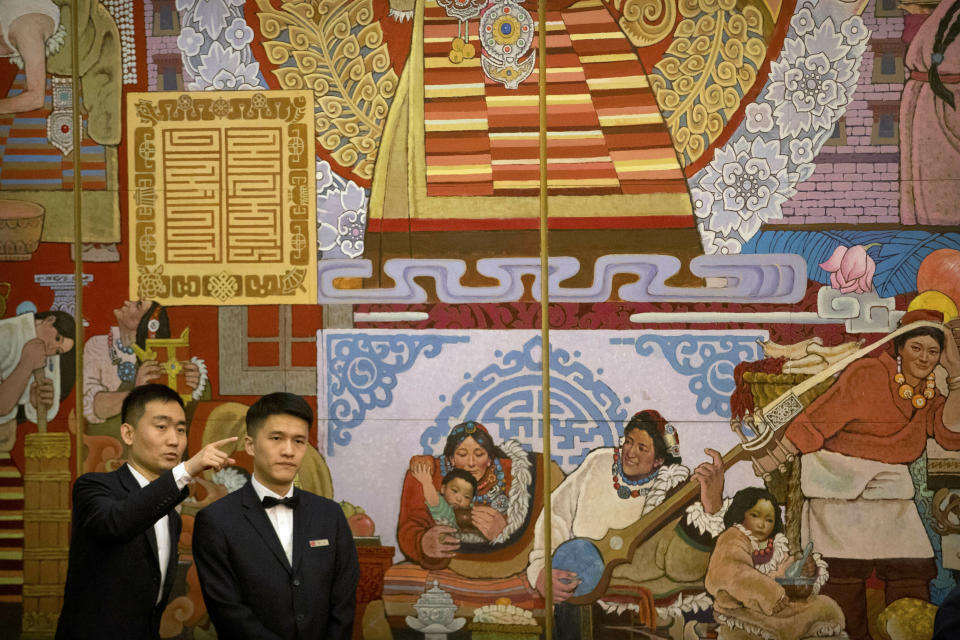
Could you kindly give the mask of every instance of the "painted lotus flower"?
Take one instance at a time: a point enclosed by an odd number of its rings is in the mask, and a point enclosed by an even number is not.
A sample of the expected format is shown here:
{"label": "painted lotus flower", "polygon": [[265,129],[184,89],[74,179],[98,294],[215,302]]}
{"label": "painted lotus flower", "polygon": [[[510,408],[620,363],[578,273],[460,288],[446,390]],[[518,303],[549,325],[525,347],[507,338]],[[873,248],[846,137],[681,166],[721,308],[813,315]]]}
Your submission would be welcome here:
{"label": "painted lotus flower", "polygon": [[872,280],[876,267],[875,261],[868,255],[867,250],[870,246],[857,245],[850,247],[838,246],[828,260],[818,265],[830,273],[830,281],[833,288],[838,289],[843,293],[865,293],[872,290]]}

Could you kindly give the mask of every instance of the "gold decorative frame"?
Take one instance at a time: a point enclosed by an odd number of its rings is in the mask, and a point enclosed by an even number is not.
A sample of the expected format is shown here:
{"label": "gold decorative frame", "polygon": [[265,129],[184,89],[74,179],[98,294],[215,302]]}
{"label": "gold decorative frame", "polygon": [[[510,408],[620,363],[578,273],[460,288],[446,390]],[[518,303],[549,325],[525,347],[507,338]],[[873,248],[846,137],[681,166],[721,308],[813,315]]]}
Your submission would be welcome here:
{"label": "gold decorative frame", "polygon": [[152,298],[164,304],[195,305],[314,304],[317,299],[316,199],[313,98],[312,91],[219,92],[163,92],[127,94],[128,183],[129,191],[130,298]]}

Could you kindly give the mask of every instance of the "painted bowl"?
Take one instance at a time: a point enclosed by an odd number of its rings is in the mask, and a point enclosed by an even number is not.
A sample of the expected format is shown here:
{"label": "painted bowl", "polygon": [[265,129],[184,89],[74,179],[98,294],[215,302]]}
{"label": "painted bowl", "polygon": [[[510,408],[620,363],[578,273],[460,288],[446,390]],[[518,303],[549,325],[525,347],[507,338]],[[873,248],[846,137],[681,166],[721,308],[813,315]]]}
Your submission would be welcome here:
{"label": "painted bowl", "polygon": [[7,261],[23,261],[30,260],[34,251],[38,248],[40,242],[45,212],[42,206],[33,202],[4,199],[0,199],[0,260]]}
{"label": "painted bowl", "polygon": [[780,577],[776,577],[776,582],[782,586],[787,596],[792,600],[805,600],[811,596],[817,579],[814,577],[801,576],[792,578]]}

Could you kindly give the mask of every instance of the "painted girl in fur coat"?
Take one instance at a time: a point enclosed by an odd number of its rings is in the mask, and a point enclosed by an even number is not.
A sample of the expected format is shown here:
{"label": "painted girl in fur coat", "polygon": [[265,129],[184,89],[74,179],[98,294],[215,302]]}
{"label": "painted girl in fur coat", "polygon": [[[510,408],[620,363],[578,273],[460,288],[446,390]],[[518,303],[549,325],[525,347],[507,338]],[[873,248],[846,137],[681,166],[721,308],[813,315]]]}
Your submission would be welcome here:
{"label": "painted girl in fur coat", "polygon": [[775,578],[782,577],[794,560],[790,555],[777,500],[763,488],[748,488],[738,491],[724,517],[725,530],[718,538],[706,575],[705,586],[714,599],[714,616],[720,627],[720,638],[734,640],[762,638],[766,640],[793,640],[809,637],[828,637],[845,638],[843,613],[833,599],[818,594],[820,586],[828,579],[826,564],[815,553],[808,559],[802,574],[817,577],[812,596],[804,600],[790,599]]}

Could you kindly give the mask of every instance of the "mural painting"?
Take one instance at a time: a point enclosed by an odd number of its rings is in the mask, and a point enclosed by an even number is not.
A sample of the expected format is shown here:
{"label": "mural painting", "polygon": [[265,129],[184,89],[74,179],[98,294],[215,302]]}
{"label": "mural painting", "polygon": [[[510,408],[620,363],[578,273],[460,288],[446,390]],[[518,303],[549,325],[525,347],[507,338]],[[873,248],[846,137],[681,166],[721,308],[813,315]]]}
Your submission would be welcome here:
{"label": "mural painting", "polygon": [[[936,612],[960,581],[960,215],[957,211],[960,0],[544,0],[546,48],[539,48],[538,2],[522,0],[0,0],[0,636],[52,639],[62,606],[70,539],[73,483],[83,473],[117,470],[127,461],[119,408],[132,388],[153,381],[171,386],[185,402],[189,456],[220,440],[233,465],[195,477],[180,511],[179,559],[160,622],[160,638],[216,639],[194,562],[193,529],[198,512],[247,484],[255,468],[244,444],[247,410],[260,395],[284,390],[304,397],[317,417],[296,486],[338,502],[354,536],[361,568],[352,638],[541,638],[600,638],[931,638]],[[549,250],[546,313],[541,309],[539,75],[546,83],[545,186]],[[550,408],[549,456],[545,453],[544,412]]]}

